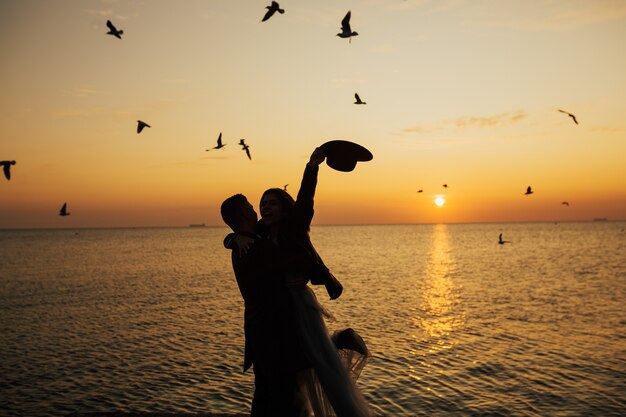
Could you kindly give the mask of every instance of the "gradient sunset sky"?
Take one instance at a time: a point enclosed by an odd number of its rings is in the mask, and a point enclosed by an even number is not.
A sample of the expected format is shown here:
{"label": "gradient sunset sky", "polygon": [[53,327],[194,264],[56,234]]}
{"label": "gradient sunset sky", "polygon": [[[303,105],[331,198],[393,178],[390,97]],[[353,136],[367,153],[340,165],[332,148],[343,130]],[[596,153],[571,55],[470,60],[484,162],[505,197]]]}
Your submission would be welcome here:
{"label": "gradient sunset sky", "polygon": [[[369,148],[375,158],[347,174],[320,166],[314,224],[357,224],[590,220],[597,217],[626,218],[626,1],[303,0],[280,1],[285,13],[260,22],[270,1],[244,0],[58,0],[4,0],[0,2],[0,160],[16,160],[10,182],[0,175],[0,228],[67,227],[184,226],[191,223],[222,225],[218,207],[226,197],[241,191],[256,205],[265,188],[285,186],[295,197],[305,163],[316,146],[333,139],[348,139]],[[347,11],[352,10],[352,28],[360,34],[350,42],[335,36]],[[107,34],[107,18],[125,32],[121,41]],[[245,137],[253,157],[251,162],[236,143]],[[208,152],[222,131],[225,148]],[[137,135],[136,120],[140,119],[153,126]],[[61,217],[57,213],[65,201],[71,216]],[[368,105],[353,105],[355,91]],[[576,114],[579,126],[557,108]],[[443,195],[446,204],[439,208],[433,201]],[[523,195],[530,184],[536,193]]]}

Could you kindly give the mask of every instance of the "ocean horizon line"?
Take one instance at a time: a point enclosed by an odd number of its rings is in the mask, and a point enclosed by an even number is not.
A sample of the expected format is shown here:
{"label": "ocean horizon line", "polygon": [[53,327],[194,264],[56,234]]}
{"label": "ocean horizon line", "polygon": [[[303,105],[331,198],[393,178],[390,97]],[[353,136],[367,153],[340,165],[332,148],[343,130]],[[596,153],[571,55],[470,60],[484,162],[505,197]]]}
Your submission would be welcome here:
{"label": "ocean horizon line", "polygon": [[[413,223],[334,223],[312,224],[312,227],[344,227],[367,226],[429,226],[442,224],[446,225],[499,224],[521,224],[572,223],[615,223],[626,222],[626,219],[593,218],[595,219],[573,220],[527,220],[501,221],[435,222]],[[87,226],[65,227],[0,227],[0,231],[57,230],[125,230],[148,229],[186,229],[193,228],[197,229],[208,228],[214,229],[223,228],[228,229],[228,225],[200,224],[192,224],[183,225],[173,225],[159,226],[155,225],[141,226]]]}

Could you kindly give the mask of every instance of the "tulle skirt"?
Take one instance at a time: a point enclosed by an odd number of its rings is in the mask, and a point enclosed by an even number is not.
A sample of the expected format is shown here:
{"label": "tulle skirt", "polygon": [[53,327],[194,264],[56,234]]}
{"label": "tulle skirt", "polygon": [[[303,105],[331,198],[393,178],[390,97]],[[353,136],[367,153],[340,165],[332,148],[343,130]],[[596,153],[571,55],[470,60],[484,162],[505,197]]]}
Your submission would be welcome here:
{"label": "tulle skirt", "polygon": [[308,287],[290,289],[294,304],[300,339],[305,353],[313,367],[302,372],[299,377],[301,399],[305,405],[303,417],[370,417],[371,413],[365,400],[356,385],[356,380],[371,355],[361,337],[353,329],[346,329],[335,332],[331,339],[322,317],[330,315],[317,300],[312,290]]}

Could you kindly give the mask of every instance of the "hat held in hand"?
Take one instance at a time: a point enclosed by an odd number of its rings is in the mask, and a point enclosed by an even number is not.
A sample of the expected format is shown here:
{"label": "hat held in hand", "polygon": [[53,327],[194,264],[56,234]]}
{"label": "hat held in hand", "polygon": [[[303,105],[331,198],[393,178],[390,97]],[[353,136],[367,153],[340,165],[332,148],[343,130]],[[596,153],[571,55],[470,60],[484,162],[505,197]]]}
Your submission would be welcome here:
{"label": "hat held in hand", "polygon": [[358,161],[369,161],[373,159],[373,156],[371,152],[362,146],[352,142],[343,140],[335,140],[324,143],[321,147],[323,149],[327,165],[336,170],[344,172],[348,172],[353,171]]}

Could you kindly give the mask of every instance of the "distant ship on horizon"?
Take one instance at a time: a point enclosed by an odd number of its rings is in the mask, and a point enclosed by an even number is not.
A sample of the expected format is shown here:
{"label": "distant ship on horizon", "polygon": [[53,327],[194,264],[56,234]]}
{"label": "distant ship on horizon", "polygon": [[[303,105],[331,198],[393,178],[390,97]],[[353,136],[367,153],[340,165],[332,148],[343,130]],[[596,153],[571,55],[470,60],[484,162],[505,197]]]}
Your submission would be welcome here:
{"label": "distant ship on horizon", "polygon": [[202,224],[189,224],[189,227],[206,227],[206,224],[204,223],[200,223]]}
{"label": "distant ship on horizon", "polygon": [[604,217],[602,218],[593,218],[593,221],[596,222],[601,222],[608,221],[608,219]]}

